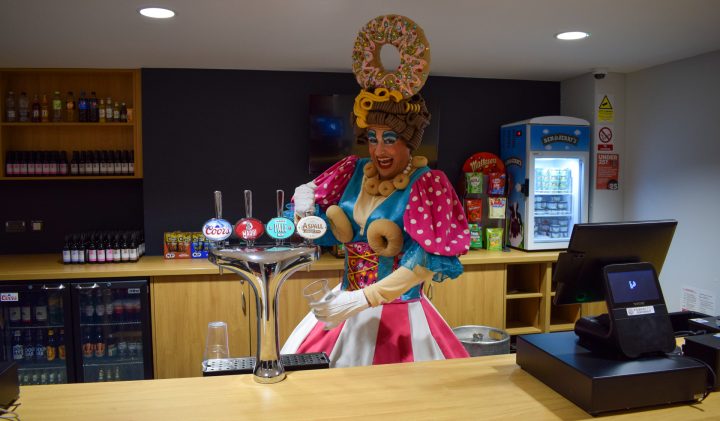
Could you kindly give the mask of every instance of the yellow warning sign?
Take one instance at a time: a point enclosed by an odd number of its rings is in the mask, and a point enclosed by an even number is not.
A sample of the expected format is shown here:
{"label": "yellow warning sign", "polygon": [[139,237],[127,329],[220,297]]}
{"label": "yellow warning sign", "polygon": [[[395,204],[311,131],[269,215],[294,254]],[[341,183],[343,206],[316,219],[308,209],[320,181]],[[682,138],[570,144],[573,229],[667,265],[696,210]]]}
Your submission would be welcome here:
{"label": "yellow warning sign", "polygon": [[611,102],[607,95],[604,95],[598,107],[598,112],[597,117],[599,121],[608,122],[612,122],[614,119],[614,110]]}

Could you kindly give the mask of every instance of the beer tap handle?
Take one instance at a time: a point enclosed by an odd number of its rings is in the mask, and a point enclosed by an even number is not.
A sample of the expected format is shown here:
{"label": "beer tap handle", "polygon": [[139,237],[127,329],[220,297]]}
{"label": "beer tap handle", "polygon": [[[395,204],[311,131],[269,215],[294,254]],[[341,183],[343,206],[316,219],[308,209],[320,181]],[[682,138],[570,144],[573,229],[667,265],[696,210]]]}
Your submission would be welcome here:
{"label": "beer tap handle", "polygon": [[284,191],[282,190],[276,190],[276,199],[277,213],[277,217],[282,217],[284,204]]}
{"label": "beer tap handle", "polygon": [[244,192],[245,202],[246,218],[252,218],[252,194],[251,190],[245,190]]}
{"label": "beer tap handle", "polygon": [[215,209],[215,217],[218,219],[222,219],[222,195],[221,191],[215,191],[214,193]]}

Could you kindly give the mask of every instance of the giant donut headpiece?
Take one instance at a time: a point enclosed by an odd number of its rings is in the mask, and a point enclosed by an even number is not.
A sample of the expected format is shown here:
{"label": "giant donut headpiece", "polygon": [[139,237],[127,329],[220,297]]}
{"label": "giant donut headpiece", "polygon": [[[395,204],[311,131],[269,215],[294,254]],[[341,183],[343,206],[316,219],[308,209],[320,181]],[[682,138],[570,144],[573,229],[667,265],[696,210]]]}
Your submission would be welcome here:
{"label": "giant donut headpiece", "polygon": [[[367,140],[364,129],[370,124],[377,124],[389,126],[414,150],[419,146],[424,129],[429,124],[430,116],[424,101],[419,92],[424,85],[429,73],[430,57],[429,43],[422,29],[409,18],[398,15],[383,15],[370,20],[360,31],[356,39],[353,50],[353,71],[362,90],[355,100],[353,111],[354,116],[353,123],[357,140],[363,143]],[[401,63],[395,71],[389,72],[382,66],[379,52],[386,43],[398,48]]]}

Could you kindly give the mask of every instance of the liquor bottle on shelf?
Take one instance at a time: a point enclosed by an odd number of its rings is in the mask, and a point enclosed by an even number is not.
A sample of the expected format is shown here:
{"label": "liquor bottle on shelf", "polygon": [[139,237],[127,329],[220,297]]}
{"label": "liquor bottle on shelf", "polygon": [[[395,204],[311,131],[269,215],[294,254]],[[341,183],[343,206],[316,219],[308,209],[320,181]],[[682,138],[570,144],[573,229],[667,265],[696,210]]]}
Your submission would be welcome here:
{"label": "liquor bottle on shelf", "polygon": [[120,250],[121,248],[121,261],[124,262],[128,262],[130,259],[130,255],[128,242],[126,234],[122,234],[121,239]]}
{"label": "liquor bottle on shelf", "polygon": [[122,261],[121,250],[121,245],[120,241],[119,234],[115,234],[114,236],[113,243],[113,258],[115,263],[121,262]]}
{"label": "liquor bottle on shelf", "polygon": [[120,155],[120,151],[116,150],[113,153],[114,174],[117,175],[121,175],[123,174],[122,169],[122,164]]}
{"label": "liquor bottle on shelf", "polygon": [[113,114],[113,105],[111,97],[107,97],[105,103],[105,117],[107,122],[112,122],[114,121]]}
{"label": "liquor bottle on shelf", "polygon": [[15,173],[15,169],[14,165],[15,161],[15,155],[16,153],[12,151],[8,151],[6,154],[6,160],[5,175],[9,177],[12,177],[16,175]]}
{"label": "liquor bottle on shelf", "polygon": [[94,160],[91,151],[86,151],[85,154],[86,157],[85,162],[85,175],[93,175],[93,170]]}
{"label": "liquor bottle on shelf", "polygon": [[122,102],[120,108],[120,122],[126,122],[128,121],[127,116],[127,108],[126,103]]}
{"label": "liquor bottle on shelf", "polygon": [[99,159],[99,172],[101,176],[105,176],[108,175],[107,166],[105,155],[104,151],[98,151]]}
{"label": "liquor bottle on shelf", "polygon": [[118,102],[115,102],[113,108],[113,121],[115,122],[119,122],[120,120],[120,107]]}
{"label": "liquor bottle on shelf", "polygon": [[128,161],[128,174],[130,175],[134,175],[134,152],[135,151],[131,150],[129,151],[128,152],[129,156]]}
{"label": "liquor bottle on shelf", "polygon": [[42,94],[41,107],[41,122],[49,122],[50,114],[50,108],[48,99],[46,94],[44,93]]}
{"label": "liquor bottle on shelf", "polygon": [[18,122],[26,122],[30,121],[29,104],[29,100],[26,92],[21,92],[18,101]]}
{"label": "liquor bottle on shelf", "polygon": [[66,264],[70,264],[72,263],[72,259],[70,247],[70,239],[68,235],[67,236],[66,234],[62,252],[63,256],[63,263]]}
{"label": "liquor bottle on shelf", "polygon": [[102,239],[102,234],[98,234],[96,238],[96,245],[97,263],[106,263],[107,260],[105,247],[103,242]]}
{"label": "liquor bottle on shelf", "polygon": [[97,263],[97,251],[94,237],[92,234],[88,236],[88,240],[86,244],[86,261],[89,263]]}
{"label": "liquor bottle on shelf", "polygon": [[87,246],[84,234],[81,234],[79,238],[78,247],[78,262],[79,264],[83,264],[87,262],[86,257],[86,246]]}
{"label": "liquor bottle on shelf", "polygon": [[38,94],[34,94],[31,107],[31,122],[41,122],[41,107],[39,98]]}
{"label": "liquor bottle on shelf", "polygon": [[101,123],[106,123],[106,109],[104,101],[104,99],[100,99],[99,101],[98,112],[98,121]]}
{"label": "liquor bottle on shelf", "polygon": [[61,151],[59,152],[58,173],[59,175],[64,176],[68,175],[68,166],[67,155],[66,151]]}
{"label": "liquor bottle on shelf", "polygon": [[17,111],[16,106],[15,95],[13,91],[9,91],[6,98],[5,107],[5,118],[7,122],[13,122],[17,121]]}
{"label": "liquor bottle on shelf", "polygon": [[139,258],[138,251],[138,247],[136,235],[134,233],[130,235],[129,252],[129,261],[132,262],[137,262]]}
{"label": "liquor bottle on shelf", "polygon": [[89,104],[87,99],[85,96],[85,91],[80,91],[80,95],[78,99],[78,122],[89,122]]}
{"label": "liquor bottle on shelf", "polygon": [[121,151],[121,171],[122,175],[126,175],[130,174],[129,167],[129,159],[127,153],[127,151]]}
{"label": "liquor bottle on shelf", "polygon": [[99,156],[98,151],[92,151],[93,162],[92,163],[92,175],[100,175],[100,160]]}
{"label": "liquor bottle on shelf", "polygon": [[22,151],[23,152],[19,152],[19,175],[22,176],[26,176],[28,175],[28,171],[29,165],[28,167],[29,154],[28,152]]}
{"label": "liquor bottle on shelf", "polygon": [[52,122],[62,122],[63,107],[63,103],[59,91],[54,91],[52,102]]}
{"label": "liquor bottle on shelf", "polygon": [[88,99],[88,122],[99,122],[99,112],[98,108],[99,108],[98,100],[95,91],[91,91],[91,95]]}
{"label": "liquor bottle on shelf", "polygon": [[[113,250],[110,239],[109,234],[105,234],[103,243],[105,250],[106,262],[109,263],[113,263],[114,261]],[[112,312],[108,313],[112,315]]]}
{"label": "liquor bottle on shelf", "polygon": [[35,176],[39,176],[43,175],[43,165],[44,153],[41,151],[36,151],[34,161],[34,166]]}
{"label": "liquor bottle on shelf", "polygon": [[72,91],[68,91],[65,102],[65,121],[70,122],[74,122],[77,120],[76,111],[76,105],[74,95]]}
{"label": "liquor bottle on shelf", "polygon": [[85,175],[85,167],[86,169],[85,162],[85,152],[83,151],[79,151],[78,154],[79,157],[78,162],[78,175]]}
{"label": "liquor bottle on shelf", "polygon": [[50,175],[50,155],[49,151],[42,151],[41,154],[42,159],[41,164],[41,171],[43,176],[47,176]]}
{"label": "liquor bottle on shelf", "polygon": [[56,176],[58,175],[58,171],[59,155],[58,151],[50,151],[49,154],[50,158],[49,159],[49,175]]}
{"label": "liquor bottle on shelf", "polygon": [[69,174],[72,175],[78,175],[78,167],[79,155],[78,151],[73,151],[72,154],[72,158],[70,162],[70,169]]}

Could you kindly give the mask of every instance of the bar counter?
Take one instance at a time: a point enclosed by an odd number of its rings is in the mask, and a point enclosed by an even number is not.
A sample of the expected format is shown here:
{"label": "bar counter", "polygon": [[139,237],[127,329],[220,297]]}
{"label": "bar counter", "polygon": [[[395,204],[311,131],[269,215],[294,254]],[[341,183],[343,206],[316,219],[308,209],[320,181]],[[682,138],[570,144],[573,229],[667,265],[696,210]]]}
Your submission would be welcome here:
{"label": "bar counter", "polygon": [[[36,386],[21,387],[20,406],[17,411],[23,421],[42,420],[268,420],[327,420],[350,419],[436,420],[507,419],[552,420],[588,420],[592,417],[516,365],[514,354],[416,363],[292,372],[280,383],[269,385],[255,383],[251,375],[244,375],[118,382]],[[656,407],[639,411],[617,412],[601,418],[663,421],[717,419],[720,415],[720,397],[713,393],[705,401],[698,403]]]}
{"label": "bar counter", "polygon": [[[136,263],[75,264],[63,264],[60,254],[38,254],[36,255],[0,255],[0,281],[27,280],[48,280],[147,276],[188,275],[209,275],[218,273],[218,268],[205,259],[181,259],[169,260],[159,256],[144,256]],[[503,263],[507,264],[518,263],[553,262],[557,260],[558,251],[538,252],[526,252],[515,250],[506,252],[498,251],[474,250],[459,258],[464,265],[489,264]],[[323,254],[320,259],[311,266],[310,270],[339,270],[343,268],[343,260],[328,254]]]}

